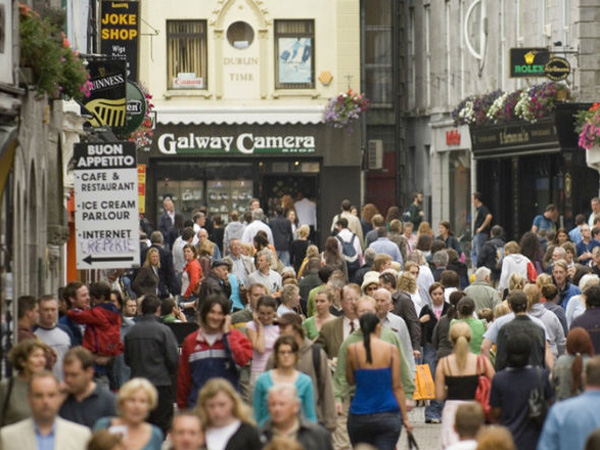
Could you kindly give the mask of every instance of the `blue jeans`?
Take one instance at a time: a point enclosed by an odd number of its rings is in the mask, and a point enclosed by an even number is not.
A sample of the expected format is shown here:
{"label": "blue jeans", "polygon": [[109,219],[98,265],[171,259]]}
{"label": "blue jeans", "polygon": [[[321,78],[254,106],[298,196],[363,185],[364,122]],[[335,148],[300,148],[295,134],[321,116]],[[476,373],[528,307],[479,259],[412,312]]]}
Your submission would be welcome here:
{"label": "blue jeans", "polygon": [[290,255],[289,251],[277,251],[276,253],[278,258],[286,267],[290,266]]}
{"label": "blue jeans", "polygon": [[[436,351],[435,347],[430,344],[426,344],[423,348],[422,356],[423,364],[428,364],[433,378],[435,379],[435,374],[437,362]],[[434,399],[435,400],[430,400],[429,405],[425,409],[425,420],[436,419],[441,420],[441,415],[443,407],[443,402],[438,401]]]}
{"label": "blue jeans", "polygon": [[360,443],[370,444],[379,450],[394,450],[399,439],[402,426],[402,416],[400,412],[379,413],[360,415],[350,413],[348,417],[348,434],[353,447]]}
{"label": "blue jeans", "polygon": [[474,234],[472,241],[471,255],[472,265],[473,269],[477,267],[477,258],[482,246],[488,239],[488,234],[484,232]]}

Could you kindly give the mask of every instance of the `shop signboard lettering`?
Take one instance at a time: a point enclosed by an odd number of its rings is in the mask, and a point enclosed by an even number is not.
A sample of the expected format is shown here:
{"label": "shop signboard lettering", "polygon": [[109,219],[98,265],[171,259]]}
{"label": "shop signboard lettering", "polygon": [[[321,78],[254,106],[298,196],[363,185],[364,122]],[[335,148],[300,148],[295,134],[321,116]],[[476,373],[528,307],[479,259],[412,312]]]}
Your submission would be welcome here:
{"label": "shop signboard lettering", "polygon": [[544,69],[545,71],[546,77],[553,81],[560,81],[566,79],[570,73],[571,69],[570,63],[565,58],[559,57],[552,57],[546,64]]}
{"label": "shop signboard lettering", "polygon": [[85,108],[84,112],[93,114],[90,123],[93,127],[100,127],[105,125],[117,130],[122,128],[126,125],[127,111],[127,93],[125,60],[121,59],[97,57],[90,56],[87,58],[92,88],[89,97],[83,100]]}
{"label": "shop signboard lettering", "polygon": [[138,18],[139,12],[139,3],[136,1],[112,1],[104,0],[102,3],[102,14],[100,22],[101,53],[105,55],[118,56],[126,58],[127,62],[127,78],[133,81],[137,81],[138,75],[138,65],[137,61],[138,55],[139,22]]}
{"label": "shop signboard lettering", "polygon": [[545,69],[545,65],[548,63],[550,55],[547,49],[543,48],[510,48],[510,77],[542,77],[546,76]]}
{"label": "shop signboard lettering", "polygon": [[449,146],[459,146],[461,143],[461,134],[459,130],[457,129],[454,129],[446,131],[446,145]]}
{"label": "shop signboard lettering", "polygon": [[139,266],[139,211],[138,170],[135,144],[127,142],[115,142],[113,143],[93,143],[75,144],[74,149],[75,172],[74,173],[76,248],[77,269],[131,268]]}
{"label": "shop signboard lettering", "polygon": [[471,129],[472,151],[475,156],[492,155],[497,155],[516,152],[547,151],[547,149],[558,145],[558,137],[555,123],[553,118],[541,119],[536,123],[528,125],[514,124],[516,125],[500,126],[472,127]]}
{"label": "shop signboard lettering", "polygon": [[252,155],[253,154],[306,154],[315,153],[315,136],[268,136],[256,135],[252,132],[242,133],[235,136],[207,136],[197,135],[193,132],[188,134],[180,135],[173,133],[163,133],[156,138],[159,151],[165,155],[188,154],[210,154],[233,153]]}

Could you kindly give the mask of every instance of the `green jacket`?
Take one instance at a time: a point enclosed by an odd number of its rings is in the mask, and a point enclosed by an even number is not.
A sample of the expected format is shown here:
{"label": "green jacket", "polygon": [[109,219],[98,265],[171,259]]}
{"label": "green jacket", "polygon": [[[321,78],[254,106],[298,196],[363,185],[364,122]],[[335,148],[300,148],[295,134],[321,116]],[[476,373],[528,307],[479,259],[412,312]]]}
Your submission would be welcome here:
{"label": "green jacket", "polygon": [[[348,384],[346,377],[346,360],[348,345],[363,341],[363,335],[361,331],[357,330],[348,337],[343,343],[339,350],[337,360],[337,364],[333,379],[334,391],[336,402],[342,402],[354,392],[355,387]],[[380,339],[393,345],[397,348],[400,356],[401,381],[404,388],[405,394],[407,400],[412,399],[415,388],[410,369],[405,354],[403,353],[401,343],[396,333],[389,329],[382,327],[381,332]]]}

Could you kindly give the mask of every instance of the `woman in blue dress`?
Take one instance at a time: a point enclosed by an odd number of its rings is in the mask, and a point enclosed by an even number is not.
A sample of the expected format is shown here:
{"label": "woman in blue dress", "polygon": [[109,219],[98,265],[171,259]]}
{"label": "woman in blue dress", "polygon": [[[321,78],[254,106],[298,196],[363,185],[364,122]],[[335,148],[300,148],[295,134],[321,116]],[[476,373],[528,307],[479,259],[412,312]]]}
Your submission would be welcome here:
{"label": "woman in blue dress", "polygon": [[350,385],[356,385],[356,391],[350,407],[348,419],[348,433],[353,447],[360,443],[371,444],[379,450],[395,450],[403,424],[410,433],[413,427],[408,419],[404,391],[401,381],[399,354],[396,347],[380,339],[381,323],[376,314],[368,312],[360,316],[360,325],[364,341],[350,345],[347,350],[346,377]]}

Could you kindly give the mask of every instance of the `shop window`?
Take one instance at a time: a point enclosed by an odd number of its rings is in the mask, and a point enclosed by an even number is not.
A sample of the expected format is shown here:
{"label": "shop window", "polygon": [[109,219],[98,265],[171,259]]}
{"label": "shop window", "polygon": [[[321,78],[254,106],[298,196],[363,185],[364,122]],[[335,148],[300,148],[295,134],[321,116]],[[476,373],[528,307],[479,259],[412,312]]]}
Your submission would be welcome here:
{"label": "shop window", "polygon": [[275,66],[275,89],[311,89],[315,87],[314,64],[314,20],[275,20],[275,57],[277,62]]}
{"label": "shop window", "polygon": [[167,25],[167,69],[168,89],[184,90],[191,89],[207,89],[207,54],[206,21],[200,20],[168,20]]}
{"label": "shop window", "polygon": [[242,21],[238,21],[233,23],[228,27],[226,37],[231,46],[237,49],[245,49],[249,47],[252,43],[254,39],[254,31],[250,25]]}

